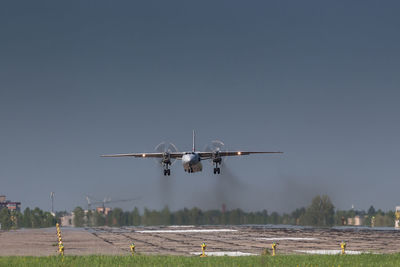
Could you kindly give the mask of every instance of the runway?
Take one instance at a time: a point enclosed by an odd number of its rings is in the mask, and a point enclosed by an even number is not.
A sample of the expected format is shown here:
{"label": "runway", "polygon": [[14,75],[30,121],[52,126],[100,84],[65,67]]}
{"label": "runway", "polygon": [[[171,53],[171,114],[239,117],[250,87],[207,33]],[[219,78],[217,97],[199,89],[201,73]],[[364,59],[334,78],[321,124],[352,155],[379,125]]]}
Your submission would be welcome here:
{"label": "runway", "polygon": [[[136,248],[136,252],[144,254],[185,255],[190,256],[201,252],[200,246],[204,241],[207,245],[207,252],[211,255],[260,255],[266,247],[270,250],[272,241],[278,242],[277,250],[278,254],[334,254],[340,252],[340,243],[346,240],[348,251],[353,254],[366,253],[391,253],[400,252],[400,232],[392,228],[332,228],[322,229],[306,227],[280,226],[248,226],[192,226],[138,227],[119,227],[73,228],[61,227],[62,236],[66,255],[87,255],[94,254],[117,255],[126,255],[130,254],[129,245],[134,241]],[[0,232],[0,255],[29,255],[36,256],[57,255],[57,238],[55,228],[47,228],[43,229],[24,229],[5,232]]]}

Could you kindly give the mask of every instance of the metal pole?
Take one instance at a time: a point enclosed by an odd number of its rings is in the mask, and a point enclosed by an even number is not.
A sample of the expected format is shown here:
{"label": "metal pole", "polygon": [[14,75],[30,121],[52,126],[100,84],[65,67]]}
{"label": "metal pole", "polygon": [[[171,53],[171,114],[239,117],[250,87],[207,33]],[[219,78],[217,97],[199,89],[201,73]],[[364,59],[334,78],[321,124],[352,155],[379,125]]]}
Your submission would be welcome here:
{"label": "metal pole", "polygon": [[55,193],[53,192],[52,191],[50,195],[51,199],[51,209],[53,215],[54,213],[54,199]]}

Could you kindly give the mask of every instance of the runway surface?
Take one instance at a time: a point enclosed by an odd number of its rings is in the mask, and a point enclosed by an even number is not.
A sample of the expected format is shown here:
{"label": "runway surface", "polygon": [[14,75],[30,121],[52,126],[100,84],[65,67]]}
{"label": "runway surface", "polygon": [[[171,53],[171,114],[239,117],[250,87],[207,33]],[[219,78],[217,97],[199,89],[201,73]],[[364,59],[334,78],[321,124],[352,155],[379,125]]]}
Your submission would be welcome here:
{"label": "runway surface", "polygon": [[[86,228],[73,228],[61,227],[62,236],[66,255],[88,255],[92,254],[125,255],[130,254],[129,245],[134,241],[137,253],[152,254],[185,255],[189,256],[201,251],[200,246],[204,241],[207,245],[207,252],[214,255],[240,255],[261,254],[265,248],[270,249],[273,241],[278,243],[277,250],[279,254],[303,254],[307,253],[318,254],[332,254],[340,252],[340,243],[346,240],[348,251],[355,254],[360,253],[391,253],[400,252],[400,231],[390,228],[336,228],[322,229],[303,227],[281,226],[256,226],[176,226],[154,227],[126,227],[114,228],[108,227]],[[29,255],[36,256],[57,255],[57,237],[55,228],[46,228],[44,229],[25,229],[0,232],[0,255]]]}

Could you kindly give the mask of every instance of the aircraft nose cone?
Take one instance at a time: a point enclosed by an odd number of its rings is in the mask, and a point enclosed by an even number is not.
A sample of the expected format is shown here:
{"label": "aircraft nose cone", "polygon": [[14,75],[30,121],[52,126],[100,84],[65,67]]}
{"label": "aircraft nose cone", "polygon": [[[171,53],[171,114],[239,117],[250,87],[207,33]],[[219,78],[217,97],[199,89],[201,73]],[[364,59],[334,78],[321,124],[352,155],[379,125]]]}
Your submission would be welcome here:
{"label": "aircraft nose cone", "polygon": [[198,159],[197,155],[193,154],[191,155],[190,156],[190,163],[193,164],[193,165],[198,163],[199,161],[199,157]]}
{"label": "aircraft nose cone", "polygon": [[192,154],[187,154],[189,155],[184,155],[182,158],[183,161],[186,162],[190,165],[192,165],[196,163],[196,156]]}

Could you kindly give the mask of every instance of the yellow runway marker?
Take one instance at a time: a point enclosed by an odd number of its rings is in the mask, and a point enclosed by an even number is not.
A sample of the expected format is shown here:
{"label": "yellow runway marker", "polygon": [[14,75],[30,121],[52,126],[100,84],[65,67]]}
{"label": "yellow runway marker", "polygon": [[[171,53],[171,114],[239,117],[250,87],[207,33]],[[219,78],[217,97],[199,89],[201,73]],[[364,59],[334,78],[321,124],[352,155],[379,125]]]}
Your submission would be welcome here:
{"label": "yellow runway marker", "polygon": [[276,249],[277,245],[276,242],[273,242],[271,246],[272,246],[272,256],[275,256],[276,254]]}
{"label": "yellow runway marker", "polygon": [[133,256],[134,256],[135,250],[135,246],[133,242],[130,246],[131,254]]}
{"label": "yellow runway marker", "polygon": [[341,244],[341,254],[344,255],[345,253],[346,246],[346,242],[342,241],[344,242],[341,242],[340,246]]}
{"label": "yellow runway marker", "polygon": [[202,251],[202,255],[201,253],[200,257],[206,257],[207,255],[205,253],[206,247],[207,247],[205,243],[203,242],[201,246]]}

